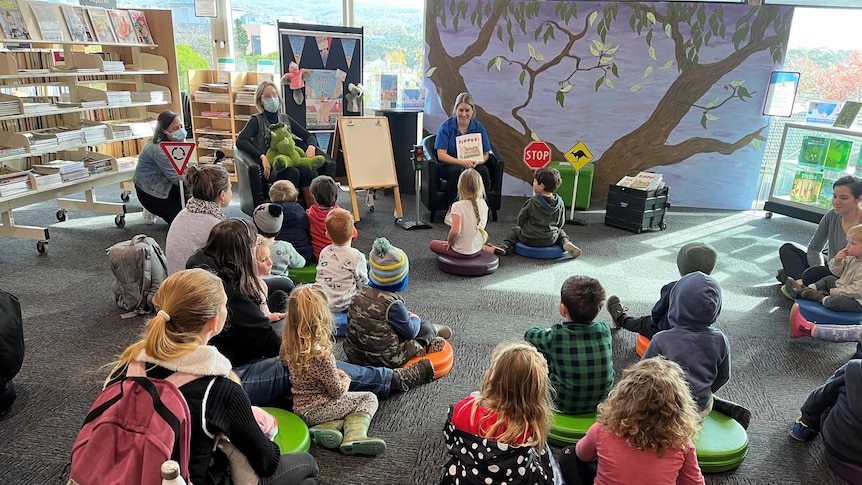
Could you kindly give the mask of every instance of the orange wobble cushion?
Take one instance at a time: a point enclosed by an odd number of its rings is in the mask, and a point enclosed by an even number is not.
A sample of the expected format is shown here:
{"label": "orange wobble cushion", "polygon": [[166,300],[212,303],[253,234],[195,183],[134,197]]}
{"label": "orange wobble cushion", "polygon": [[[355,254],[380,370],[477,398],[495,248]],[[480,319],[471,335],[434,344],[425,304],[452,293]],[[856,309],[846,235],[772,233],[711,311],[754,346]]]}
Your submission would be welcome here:
{"label": "orange wobble cushion", "polygon": [[454,361],[453,349],[448,340],[445,342],[444,349],[439,352],[432,353],[422,357],[415,357],[400,367],[405,368],[415,363],[424,358],[428,358],[432,363],[434,370],[434,380],[438,379],[448,374],[452,369]]}
{"label": "orange wobble cushion", "polygon": [[639,357],[643,357],[643,356],[647,349],[650,343],[650,339],[649,339],[642,335],[638,335],[636,346],[636,352]]}

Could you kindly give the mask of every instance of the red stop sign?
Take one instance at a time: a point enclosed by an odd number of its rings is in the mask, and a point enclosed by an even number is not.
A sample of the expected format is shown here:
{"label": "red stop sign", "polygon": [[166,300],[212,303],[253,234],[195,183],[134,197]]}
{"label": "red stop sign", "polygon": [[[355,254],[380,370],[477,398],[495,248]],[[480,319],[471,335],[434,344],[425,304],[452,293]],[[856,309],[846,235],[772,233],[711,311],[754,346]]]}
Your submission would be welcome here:
{"label": "red stop sign", "polygon": [[523,154],[523,159],[525,164],[534,170],[545,167],[549,163],[551,162],[552,152],[549,146],[545,142],[539,141],[531,141],[525,148]]}

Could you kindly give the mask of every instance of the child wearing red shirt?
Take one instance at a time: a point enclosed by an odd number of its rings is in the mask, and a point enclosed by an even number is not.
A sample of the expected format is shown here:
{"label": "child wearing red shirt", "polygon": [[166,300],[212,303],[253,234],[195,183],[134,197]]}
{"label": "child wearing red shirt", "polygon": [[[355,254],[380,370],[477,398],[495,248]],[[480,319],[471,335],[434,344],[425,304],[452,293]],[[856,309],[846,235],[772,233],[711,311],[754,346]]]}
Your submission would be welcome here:
{"label": "child wearing red shirt", "polygon": [[[310,190],[315,202],[306,212],[308,216],[309,224],[309,234],[313,251],[313,256],[316,261],[319,257],[321,249],[333,243],[326,232],[325,220],[330,211],[335,208],[340,208],[337,204],[338,187],[333,178],[328,176],[321,175],[317,177],[311,182]],[[358,235],[357,229],[353,229],[352,239],[356,239]]]}

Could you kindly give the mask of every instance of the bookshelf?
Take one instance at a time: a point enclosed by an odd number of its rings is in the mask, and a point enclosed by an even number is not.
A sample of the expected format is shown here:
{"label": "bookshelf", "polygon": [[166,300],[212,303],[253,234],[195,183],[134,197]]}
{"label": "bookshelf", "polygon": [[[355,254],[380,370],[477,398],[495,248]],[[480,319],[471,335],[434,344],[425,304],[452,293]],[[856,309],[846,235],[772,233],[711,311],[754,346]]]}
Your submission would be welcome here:
{"label": "bookshelf", "polygon": [[[168,109],[181,113],[175,44],[170,10],[138,9],[145,17],[150,36],[146,41],[134,35],[121,42],[79,42],[71,40],[69,25],[71,21],[61,10],[69,7],[35,2],[41,9],[39,19],[35,16],[28,0],[17,0],[18,13],[29,34],[30,39],[10,38],[4,25],[0,30],[0,166],[2,173],[29,172],[32,166],[59,159],[78,160],[82,158],[112,160],[111,171],[40,187],[32,178],[24,191],[0,194],[0,236],[36,239],[38,252],[45,254],[49,237],[48,228],[16,226],[12,214],[12,210],[54,198],[58,200],[57,220],[64,220],[69,209],[115,214],[115,223],[119,228],[125,225],[126,204],[97,201],[93,192],[96,187],[116,183],[121,185],[120,199],[124,202],[128,201],[136,156],[151,137],[155,119],[161,111]],[[42,13],[46,7],[56,21],[50,24],[54,30],[48,39],[41,36],[47,31]],[[85,200],[61,199],[65,195],[84,192]],[[126,161],[117,165],[116,158]]]}
{"label": "bookshelf", "polygon": [[210,163],[214,161],[216,152],[220,150],[226,155],[222,162],[231,174],[231,181],[236,182],[235,166],[233,161],[236,138],[245,126],[250,116],[259,112],[254,103],[253,96],[257,85],[264,80],[274,81],[274,75],[266,73],[248,72],[234,72],[211,70],[189,70],[189,83],[193,136],[196,146],[197,159],[199,163]]}

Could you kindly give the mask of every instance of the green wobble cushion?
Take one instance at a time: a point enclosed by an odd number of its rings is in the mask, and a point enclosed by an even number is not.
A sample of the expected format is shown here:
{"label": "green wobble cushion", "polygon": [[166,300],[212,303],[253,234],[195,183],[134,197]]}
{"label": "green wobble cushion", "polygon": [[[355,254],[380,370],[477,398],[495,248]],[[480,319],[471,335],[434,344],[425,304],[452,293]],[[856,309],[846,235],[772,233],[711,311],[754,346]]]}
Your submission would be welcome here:
{"label": "green wobble cushion", "polygon": [[308,264],[301,268],[290,268],[288,271],[288,276],[296,283],[302,282],[303,283],[314,283],[316,279],[316,263],[312,264]]}
{"label": "green wobble cushion", "polygon": [[596,421],[596,413],[587,413],[574,415],[570,415],[559,413],[554,413],[554,421],[551,426],[548,439],[552,444],[559,446],[566,446],[577,443],[577,441],[584,437],[587,432]]}
{"label": "green wobble cushion", "polygon": [[310,447],[311,441],[308,428],[305,422],[295,414],[291,412],[277,408],[269,407],[262,407],[263,410],[274,416],[278,423],[278,432],[272,440],[279,446],[281,454],[286,454],[300,451],[307,452]]}
{"label": "green wobble cushion", "polygon": [[713,410],[704,420],[699,434],[694,441],[698,462],[703,473],[719,473],[735,469],[741,464],[747,454],[749,441],[746,430],[732,418]]}

